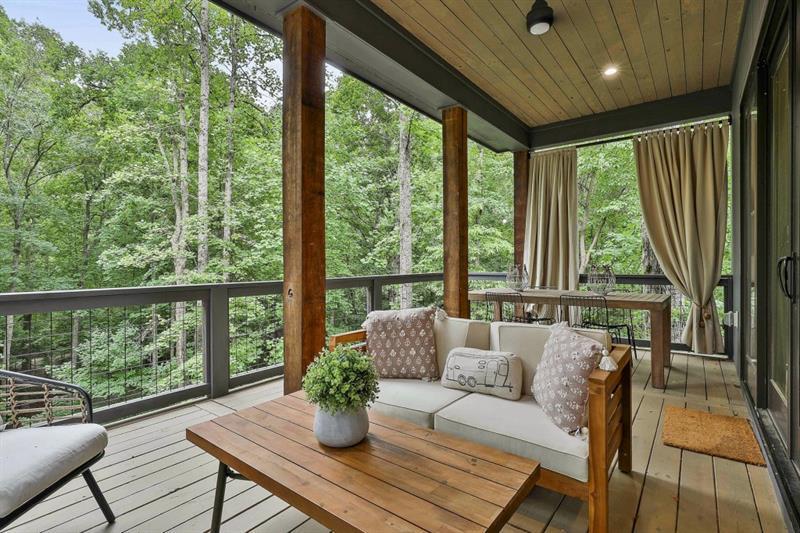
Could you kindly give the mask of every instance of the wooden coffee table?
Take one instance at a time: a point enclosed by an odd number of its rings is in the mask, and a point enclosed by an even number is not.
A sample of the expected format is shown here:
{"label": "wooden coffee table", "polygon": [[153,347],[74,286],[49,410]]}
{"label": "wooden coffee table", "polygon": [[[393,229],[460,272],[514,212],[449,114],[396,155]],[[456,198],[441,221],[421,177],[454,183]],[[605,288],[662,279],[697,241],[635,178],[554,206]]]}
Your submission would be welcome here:
{"label": "wooden coffee table", "polygon": [[187,428],[187,438],[220,461],[211,531],[219,530],[225,486],[228,477],[244,478],[255,482],[330,529],[337,531],[499,531],[533,488],[539,476],[539,463],[403,421],[371,413],[370,434],[362,443],[347,449],[328,448],[318,443],[312,431],[315,407],[305,400],[302,393],[296,393]]}

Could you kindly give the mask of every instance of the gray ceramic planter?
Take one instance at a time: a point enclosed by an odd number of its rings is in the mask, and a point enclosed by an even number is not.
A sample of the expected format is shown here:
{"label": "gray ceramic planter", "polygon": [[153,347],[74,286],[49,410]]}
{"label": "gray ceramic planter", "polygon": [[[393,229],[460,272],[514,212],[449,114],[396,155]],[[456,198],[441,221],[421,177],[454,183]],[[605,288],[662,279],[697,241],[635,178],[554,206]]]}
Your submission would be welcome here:
{"label": "gray ceramic planter", "polygon": [[317,407],[314,423],[314,433],[320,443],[332,447],[345,447],[352,446],[362,441],[367,435],[369,428],[369,421],[366,407],[359,409],[331,414]]}

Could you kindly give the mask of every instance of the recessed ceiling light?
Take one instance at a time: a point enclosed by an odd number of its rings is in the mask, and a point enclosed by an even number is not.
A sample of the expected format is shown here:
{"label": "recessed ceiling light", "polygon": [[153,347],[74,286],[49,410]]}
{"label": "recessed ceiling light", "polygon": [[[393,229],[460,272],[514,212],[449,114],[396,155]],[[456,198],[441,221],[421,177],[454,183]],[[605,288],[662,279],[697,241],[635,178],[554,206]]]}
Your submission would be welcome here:
{"label": "recessed ceiling light", "polygon": [[603,71],[603,75],[606,77],[611,77],[617,74],[618,73],[618,69],[617,67],[612,65],[613,66],[609,66]]}
{"label": "recessed ceiling light", "polygon": [[528,31],[534,35],[541,35],[547,32],[552,25],[554,20],[553,11],[548,5],[546,0],[535,0],[530,11],[527,15],[526,19]]}

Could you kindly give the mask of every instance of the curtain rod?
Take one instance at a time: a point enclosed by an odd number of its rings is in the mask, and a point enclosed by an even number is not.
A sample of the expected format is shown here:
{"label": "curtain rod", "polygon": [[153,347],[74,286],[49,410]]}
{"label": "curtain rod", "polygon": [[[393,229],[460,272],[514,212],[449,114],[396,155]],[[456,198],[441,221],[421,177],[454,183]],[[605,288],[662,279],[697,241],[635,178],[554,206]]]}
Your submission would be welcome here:
{"label": "curtain rod", "polygon": [[614,142],[630,140],[636,137],[656,132],[663,131],[679,127],[690,127],[717,122],[722,122],[731,123],[730,115],[726,114],[711,118],[685,123],[678,123],[670,126],[666,126],[638,131],[628,134],[596,138],[576,143],[563,144],[544,148],[531,150],[530,153],[533,154],[569,148],[578,148],[589,147]]}

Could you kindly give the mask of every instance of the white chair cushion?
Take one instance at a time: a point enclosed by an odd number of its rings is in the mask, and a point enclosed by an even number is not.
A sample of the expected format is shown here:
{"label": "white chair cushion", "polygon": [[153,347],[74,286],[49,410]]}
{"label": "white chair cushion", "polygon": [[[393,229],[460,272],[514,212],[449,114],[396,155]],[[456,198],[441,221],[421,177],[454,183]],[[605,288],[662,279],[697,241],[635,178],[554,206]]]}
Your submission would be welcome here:
{"label": "white chair cushion", "polygon": [[16,429],[0,432],[0,517],[5,517],[30,499],[42,492],[65,476],[101,453],[105,448],[108,441],[106,431],[102,426],[95,424],[75,424],[58,426]]}
{"label": "white chair cushion", "polygon": [[449,317],[442,311],[438,311],[434,323],[434,334],[436,345],[436,352],[438,368],[441,374],[445,368],[448,355],[453,348],[461,348],[465,347],[485,350],[489,349],[490,322]]}
{"label": "white chair cushion", "polygon": [[[545,344],[550,339],[550,327],[534,324],[499,322],[491,322],[490,349],[494,351],[510,352],[521,358],[523,367],[523,379],[522,388],[523,394],[530,394],[534,374],[543,353]],[[607,331],[594,329],[573,328],[576,332],[602,343],[608,350],[611,346],[611,341]]]}
{"label": "white chair cushion", "polygon": [[542,467],[583,482],[588,481],[588,441],[568,435],[555,425],[531,396],[524,396],[516,402],[486,395],[470,394],[436,413],[434,425],[435,429],[512,453],[539,461]]}
{"label": "white chair cushion", "polygon": [[380,391],[377,401],[372,405],[371,409],[379,413],[409,421],[433,429],[433,414],[470,393],[465,391],[449,389],[442,387],[439,381],[428,381],[405,379],[383,379],[379,381]]}

